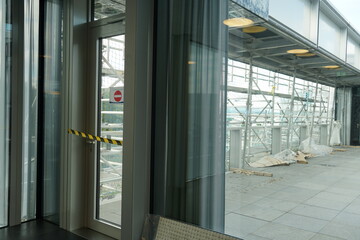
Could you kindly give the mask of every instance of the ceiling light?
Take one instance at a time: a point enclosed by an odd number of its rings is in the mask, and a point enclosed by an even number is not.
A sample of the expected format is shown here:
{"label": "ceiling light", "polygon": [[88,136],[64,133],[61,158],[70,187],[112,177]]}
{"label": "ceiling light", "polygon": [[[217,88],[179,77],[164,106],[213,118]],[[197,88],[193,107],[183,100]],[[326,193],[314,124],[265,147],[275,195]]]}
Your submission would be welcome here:
{"label": "ceiling light", "polygon": [[288,50],[287,53],[296,54],[302,54],[307,53],[310,51],[306,49],[290,49],[292,50]]}
{"label": "ceiling light", "polygon": [[267,30],[267,28],[260,26],[253,26],[244,28],[243,29],[242,31],[246,33],[258,33],[263,32]]}
{"label": "ceiling light", "polygon": [[252,25],[255,23],[250,19],[242,17],[238,18],[235,18],[227,19],[223,21],[224,24],[230,27],[247,27]]}
{"label": "ceiling light", "polygon": [[193,65],[191,64],[196,64],[196,62],[194,61],[188,61],[188,64]]}
{"label": "ceiling light", "polygon": [[324,66],[321,68],[330,69],[337,69],[341,67],[337,65],[327,65],[329,66]]}
{"label": "ceiling light", "polygon": [[296,56],[303,57],[309,57],[316,56],[316,54],[314,53],[307,52],[309,53],[296,54]]}

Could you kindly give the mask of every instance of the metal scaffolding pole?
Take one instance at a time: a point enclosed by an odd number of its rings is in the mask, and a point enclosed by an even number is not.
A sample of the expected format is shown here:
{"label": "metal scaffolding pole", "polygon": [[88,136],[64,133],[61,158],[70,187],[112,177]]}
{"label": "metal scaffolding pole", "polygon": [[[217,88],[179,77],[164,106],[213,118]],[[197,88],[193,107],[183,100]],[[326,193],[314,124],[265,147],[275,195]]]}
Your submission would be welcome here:
{"label": "metal scaffolding pole", "polygon": [[[318,89],[318,78],[316,81],[315,95],[313,104],[313,108],[312,119],[311,123],[310,130],[309,138],[312,139],[313,131],[315,117],[316,105],[317,101]],[[311,143],[311,142],[312,141],[308,142]]]}
{"label": "metal scaffolding pole", "polygon": [[249,148],[250,148],[249,143],[250,143],[249,138],[249,131],[251,127],[251,122],[252,102],[252,93],[253,73],[253,59],[251,55],[249,65],[249,78],[248,93],[246,107],[246,117],[245,126],[244,137],[242,163],[242,169],[244,166],[244,162],[248,163],[247,159],[246,159]]}
{"label": "metal scaffolding pole", "polygon": [[329,131],[328,140],[328,145],[330,145],[330,142],[333,130],[333,124],[335,116],[334,117],[335,113],[335,109],[336,93],[336,88],[337,90],[336,84],[335,84],[333,96],[332,106],[331,113],[330,127]]}
{"label": "metal scaffolding pole", "polygon": [[273,81],[272,92],[272,111],[271,115],[272,113],[271,120],[271,126],[274,127],[275,117],[275,98],[276,82],[276,73],[274,73]]}
{"label": "metal scaffolding pole", "polygon": [[290,112],[288,120],[288,124],[287,139],[287,149],[291,148],[290,147],[290,135],[293,125],[292,127],[293,118],[294,102],[295,87],[296,79],[296,69],[294,69],[293,78],[292,86],[292,90],[290,106]]}

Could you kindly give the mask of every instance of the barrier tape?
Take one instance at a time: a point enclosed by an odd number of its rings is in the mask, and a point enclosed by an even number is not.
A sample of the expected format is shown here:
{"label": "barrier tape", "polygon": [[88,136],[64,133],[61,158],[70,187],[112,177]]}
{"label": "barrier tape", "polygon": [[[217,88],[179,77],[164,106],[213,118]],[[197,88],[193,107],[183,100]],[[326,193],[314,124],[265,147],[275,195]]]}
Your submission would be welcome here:
{"label": "barrier tape", "polygon": [[71,134],[72,134],[88,139],[111,144],[118,145],[122,146],[123,145],[123,141],[117,140],[96,136],[82,132],[76,130],[70,129],[68,129],[68,133]]}

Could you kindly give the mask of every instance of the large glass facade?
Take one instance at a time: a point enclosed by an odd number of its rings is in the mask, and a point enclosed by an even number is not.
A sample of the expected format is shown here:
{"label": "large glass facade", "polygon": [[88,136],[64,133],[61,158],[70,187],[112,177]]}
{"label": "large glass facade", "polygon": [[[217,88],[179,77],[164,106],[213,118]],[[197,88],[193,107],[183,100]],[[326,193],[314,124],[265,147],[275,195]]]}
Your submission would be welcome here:
{"label": "large glass facade", "polygon": [[0,4],[0,227],[6,226],[8,222],[8,182],[9,160],[9,131],[10,125],[9,119],[10,97],[10,72],[11,70],[9,62],[10,57],[11,35],[10,10],[10,1],[1,1]]}
{"label": "large glass facade", "polygon": [[36,217],[36,199],[37,159],[37,141],[38,119],[38,51],[39,43],[38,39],[39,35],[39,4],[38,0],[28,0],[24,2],[24,50],[25,48],[24,57],[23,102],[23,141],[22,186],[22,221],[30,220]]}
{"label": "large glass facade", "polygon": [[158,1],[158,46],[156,71],[157,75],[156,98],[156,134],[155,139],[166,139],[166,142],[156,142],[156,163],[154,175],[156,196],[154,209],[155,213],[194,224],[221,232],[224,226],[225,134],[226,84],[226,27],[223,23],[227,15],[227,1],[213,1],[174,0],[170,1]]}
{"label": "large glass facade", "polygon": [[40,76],[39,99],[43,102],[40,103],[41,109],[39,110],[42,117],[43,124],[41,124],[42,130],[42,154],[39,158],[42,162],[42,180],[43,200],[42,213],[44,218],[52,222],[59,224],[60,190],[60,161],[61,123],[61,107],[62,85],[61,79],[62,73],[62,1],[58,0],[49,0],[44,2],[44,6],[42,6],[43,12],[45,19],[42,26],[43,35],[42,43],[43,43],[40,63],[43,67],[43,76],[40,72]]}

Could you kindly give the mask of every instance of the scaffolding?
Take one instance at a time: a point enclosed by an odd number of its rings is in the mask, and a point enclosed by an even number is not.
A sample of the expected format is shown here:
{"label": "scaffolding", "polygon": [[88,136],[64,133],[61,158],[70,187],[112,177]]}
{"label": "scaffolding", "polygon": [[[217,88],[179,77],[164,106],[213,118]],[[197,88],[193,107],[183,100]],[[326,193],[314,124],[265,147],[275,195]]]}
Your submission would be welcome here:
{"label": "scaffolding", "polygon": [[228,72],[227,143],[227,168],[243,168],[245,163],[254,162],[264,155],[275,154],[286,149],[297,150],[301,142],[310,136],[318,144],[328,144],[334,112],[334,98],[335,88],[318,83],[316,78],[313,82],[297,78],[295,69],[291,76],[253,66],[251,57],[248,64],[238,61],[228,60]]}

